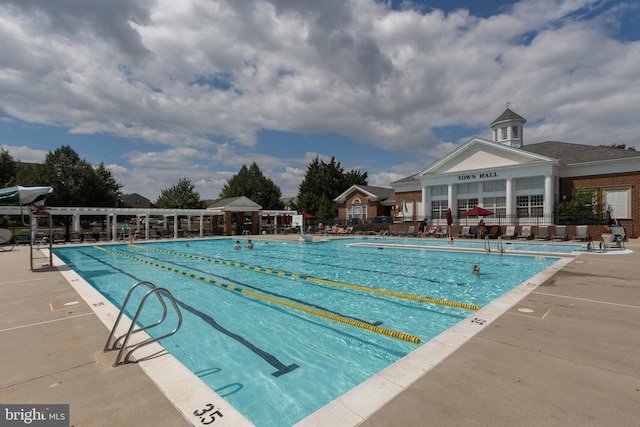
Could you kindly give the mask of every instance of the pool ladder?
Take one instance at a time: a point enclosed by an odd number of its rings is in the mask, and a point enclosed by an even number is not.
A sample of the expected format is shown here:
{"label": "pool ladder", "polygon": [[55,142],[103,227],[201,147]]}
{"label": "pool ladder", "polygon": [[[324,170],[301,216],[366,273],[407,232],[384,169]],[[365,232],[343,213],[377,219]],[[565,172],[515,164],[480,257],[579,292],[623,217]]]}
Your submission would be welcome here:
{"label": "pool ladder", "polygon": [[[497,249],[500,253],[504,253],[505,251],[503,246],[502,237],[498,235],[496,243]],[[486,252],[491,252],[491,245],[489,237],[487,235],[484,240],[484,248]]]}
{"label": "pool ladder", "polygon": [[[176,333],[182,324],[182,315],[175,300],[172,295],[167,289],[156,287],[153,283],[146,281],[141,281],[134,284],[129,291],[122,305],[122,307],[106,342],[103,352],[113,351],[119,349],[114,365],[114,367],[130,362],[130,356],[134,352],[142,347],[168,337]],[[177,324],[174,329],[159,337],[155,338],[149,338],[133,345],[129,346],[129,341],[132,335],[136,333],[148,330],[161,324],[167,317],[168,311],[163,296],[167,298],[171,303],[177,315]],[[127,333],[115,338],[116,330],[123,316],[125,309],[134,290],[140,286],[145,286],[149,288],[142,298]],[[139,317],[143,307],[147,300],[152,295],[156,295],[162,307],[163,311],[162,317],[154,323],[136,328],[136,323]]]}

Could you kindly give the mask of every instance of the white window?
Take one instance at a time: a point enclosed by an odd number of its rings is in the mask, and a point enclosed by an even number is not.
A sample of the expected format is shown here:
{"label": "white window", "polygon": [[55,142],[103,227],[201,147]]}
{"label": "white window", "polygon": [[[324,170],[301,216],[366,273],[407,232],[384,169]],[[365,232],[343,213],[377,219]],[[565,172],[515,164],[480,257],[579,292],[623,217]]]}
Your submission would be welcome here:
{"label": "white window", "polygon": [[514,139],[518,138],[518,126],[512,126],[512,138]]}
{"label": "white window", "polygon": [[432,202],[432,207],[431,218],[434,219],[445,219],[448,207],[448,203],[447,200],[435,200],[433,201]]}
{"label": "white window", "polygon": [[459,199],[458,202],[458,217],[461,218],[464,216],[462,214],[475,207],[478,205],[478,199],[476,198],[472,198],[470,199]]}
{"label": "white window", "polygon": [[492,192],[498,192],[498,191],[502,192],[506,191],[506,180],[492,180],[494,181],[489,181],[483,182],[483,192],[487,193]]}
{"label": "white window", "polygon": [[614,218],[619,219],[624,218],[626,219],[631,218],[630,206],[631,206],[631,187],[623,187],[621,188],[603,188],[603,198],[606,204],[605,209],[610,209]]}
{"label": "white window", "polygon": [[508,138],[508,127],[503,127],[502,129],[501,127],[501,132],[502,140],[507,140]]}
{"label": "white window", "polygon": [[543,209],[544,195],[532,195],[528,196],[516,196],[516,210],[518,218],[529,217],[543,217]]}
{"label": "white window", "polygon": [[491,211],[495,212],[495,214],[503,217],[506,216],[506,197],[485,197],[483,200],[483,207]]}
{"label": "white window", "polygon": [[446,196],[448,193],[448,186],[446,185],[438,185],[440,186],[435,186],[431,187],[431,196]]}
{"label": "white window", "polygon": [[366,220],[367,215],[367,211],[368,205],[361,203],[359,199],[355,199],[352,204],[347,206],[347,217],[349,220],[354,219]]}
{"label": "white window", "polygon": [[516,181],[516,190],[524,190],[531,189],[544,188],[544,176],[538,176],[536,177],[518,178]]}
{"label": "white window", "polygon": [[457,193],[460,194],[477,194],[478,192],[478,183],[476,182],[469,182],[471,183],[466,183],[458,184],[457,187]]}

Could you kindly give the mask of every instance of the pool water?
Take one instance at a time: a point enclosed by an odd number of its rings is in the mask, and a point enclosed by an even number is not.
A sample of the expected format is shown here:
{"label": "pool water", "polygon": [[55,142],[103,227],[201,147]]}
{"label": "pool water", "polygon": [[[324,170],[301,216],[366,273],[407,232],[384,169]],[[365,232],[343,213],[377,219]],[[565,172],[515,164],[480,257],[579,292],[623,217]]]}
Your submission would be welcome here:
{"label": "pool water", "polygon": [[[178,301],[184,320],[178,333],[160,342],[168,351],[257,426],[285,426],[294,424],[369,378],[473,313],[472,309],[446,305],[450,302],[482,307],[555,262],[558,258],[550,257],[385,248],[350,245],[357,240],[345,239],[314,243],[305,243],[254,240],[254,249],[233,250],[234,239],[211,239],[186,242],[174,241],[95,247],[55,248],[55,254],[119,308],[131,286],[137,281],[147,280],[170,291]],[[143,314],[141,323],[159,318],[153,311]],[[480,265],[481,274],[471,273],[473,264]],[[130,307],[136,308],[140,295],[135,295]]]}

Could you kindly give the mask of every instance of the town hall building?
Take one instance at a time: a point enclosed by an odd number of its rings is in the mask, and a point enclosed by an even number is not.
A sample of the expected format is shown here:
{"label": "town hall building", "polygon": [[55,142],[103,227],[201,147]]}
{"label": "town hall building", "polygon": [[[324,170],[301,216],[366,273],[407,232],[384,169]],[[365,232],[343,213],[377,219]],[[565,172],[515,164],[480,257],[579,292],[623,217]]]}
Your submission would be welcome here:
{"label": "town hall building", "polygon": [[[594,146],[552,141],[530,144],[524,143],[524,118],[508,108],[491,123],[492,139],[473,137],[427,168],[415,174],[391,183],[394,194],[381,202],[390,205],[394,222],[413,223],[426,219],[431,224],[447,224],[447,212],[450,208],[454,226],[465,225],[472,219],[462,215],[477,205],[496,213],[484,219],[487,224],[514,225],[552,225],[558,221],[555,209],[559,202],[573,200],[577,193],[589,194],[595,208],[603,211],[593,213],[604,218],[606,211],[625,227],[629,236],[638,236],[636,228],[640,223],[640,152],[603,146]],[[335,201],[341,202],[340,217],[349,220],[349,212],[365,212],[361,207],[356,211],[349,204],[349,192],[356,192],[357,188],[350,188]]]}

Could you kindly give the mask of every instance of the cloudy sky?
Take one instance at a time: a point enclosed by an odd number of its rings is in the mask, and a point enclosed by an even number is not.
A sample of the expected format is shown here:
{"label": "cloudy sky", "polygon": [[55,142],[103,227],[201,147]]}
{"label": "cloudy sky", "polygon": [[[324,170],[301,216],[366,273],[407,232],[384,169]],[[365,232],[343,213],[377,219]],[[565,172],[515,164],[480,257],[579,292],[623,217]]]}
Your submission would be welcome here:
{"label": "cloudy sky", "polygon": [[489,124],[509,107],[527,119],[524,144],[552,140],[594,145],[617,143],[640,147],[640,4],[635,0],[622,1],[554,0],[443,0],[431,1],[311,0],[0,0],[0,145],[17,160],[40,163],[48,152],[67,144],[92,164],[103,161],[124,185],[124,193],[138,192],[152,200],[182,177],[190,178],[203,199],[217,198],[223,184],[243,166],[255,162],[282,190],[283,196],[295,196],[308,164],[317,156],[327,160],[334,156],[345,168],[369,173],[369,185],[388,186],[392,181],[418,172],[474,135],[490,138]]}

